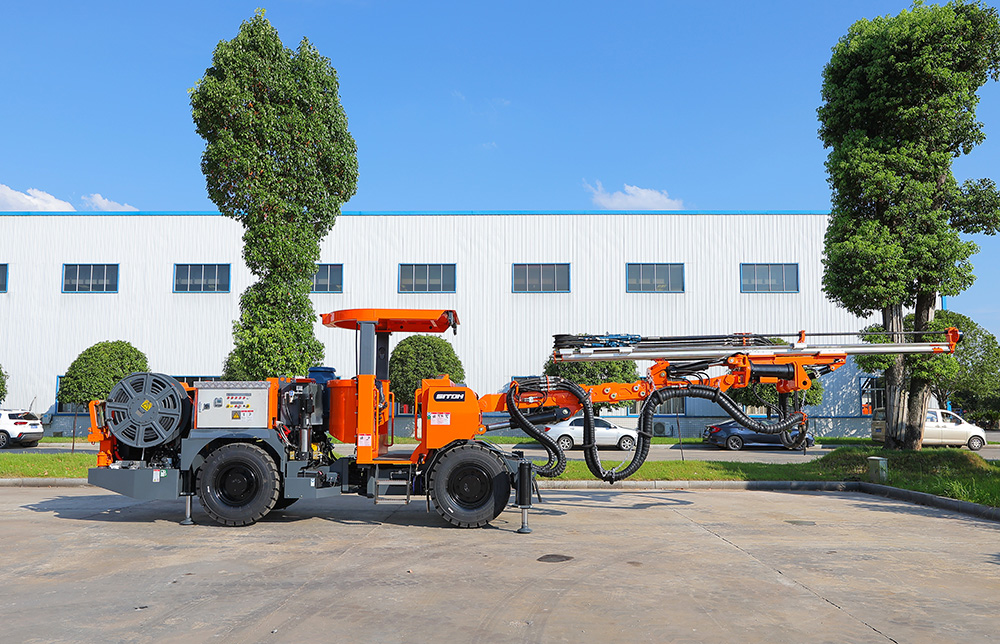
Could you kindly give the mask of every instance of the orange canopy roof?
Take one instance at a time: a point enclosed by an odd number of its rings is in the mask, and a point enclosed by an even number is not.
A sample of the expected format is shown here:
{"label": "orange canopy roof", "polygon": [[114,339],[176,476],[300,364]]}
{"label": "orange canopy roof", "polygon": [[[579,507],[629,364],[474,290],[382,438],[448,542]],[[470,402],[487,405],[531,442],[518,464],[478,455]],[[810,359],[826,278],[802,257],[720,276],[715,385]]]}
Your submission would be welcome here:
{"label": "orange canopy roof", "polygon": [[359,329],[362,322],[374,322],[376,332],[409,332],[442,333],[460,323],[457,314],[454,310],[391,309],[352,309],[336,311],[321,315],[324,326],[351,329]]}

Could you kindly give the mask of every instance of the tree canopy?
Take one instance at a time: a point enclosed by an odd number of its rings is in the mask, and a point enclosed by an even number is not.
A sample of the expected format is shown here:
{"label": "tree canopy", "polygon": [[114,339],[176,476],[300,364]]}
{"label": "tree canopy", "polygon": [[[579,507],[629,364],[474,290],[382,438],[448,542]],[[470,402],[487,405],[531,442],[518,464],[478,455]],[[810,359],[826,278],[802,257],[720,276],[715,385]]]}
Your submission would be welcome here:
{"label": "tree canopy", "polygon": [[240,221],[245,226],[243,260],[258,280],[240,296],[241,316],[234,324],[234,348],[225,361],[225,377],[232,379],[257,379],[274,376],[301,375],[322,360],[323,346],[312,333],[315,316],[309,294],[320,253],[319,244],[332,227],[342,205],[354,195],[358,176],[356,150],[340,100],[336,70],[305,37],[295,52],[284,47],[276,31],[259,9],[253,19],[243,22],[235,39],[218,42],[211,65],[191,93],[192,114],[198,134],[207,141],[201,164],[210,197],[223,215]]}
{"label": "tree canopy", "polygon": [[[991,179],[969,180],[960,185],[953,176],[951,163],[984,140],[983,125],[976,120],[977,91],[986,81],[1000,76],[1000,23],[995,8],[956,0],[943,6],[917,4],[898,15],[855,22],[837,44],[823,74],[820,138],[830,151],[826,165],[833,194],[831,214],[825,239],[823,286],[828,298],[861,317],[881,311],[885,331],[901,332],[904,307],[915,308],[914,329],[919,332],[927,330],[938,295],[957,295],[975,280],[969,257],[978,250],[974,243],[961,240],[960,233],[996,233],[1000,220],[1000,195]],[[887,446],[918,448],[929,391],[928,381],[914,373],[908,392],[903,390],[903,358],[898,356],[886,373],[887,403],[891,407]]]}
{"label": "tree canopy", "polygon": [[7,392],[7,374],[3,370],[1,365],[0,368],[0,403],[4,402]]}
{"label": "tree canopy", "polygon": [[59,382],[58,401],[65,404],[87,405],[91,400],[101,400],[106,398],[114,386],[123,378],[132,373],[150,371],[145,354],[126,341],[104,341],[95,344],[81,352],[68,368]]}
{"label": "tree canopy", "polygon": [[412,335],[400,341],[392,351],[389,361],[389,371],[390,389],[398,403],[411,404],[416,390],[420,387],[421,380],[446,374],[455,382],[464,382],[465,374],[461,361],[448,341],[438,336],[422,335]]}
{"label": "tree canopy", "polygon": [[[557,376],[578,384],[595,385],[607,382],[630,383],[639,379],[636,363],[628,360],[616,361],[610,361],[556,362],[549,358],[543,368],[544,375]],[[595,411],[633,404],[629,402],[624,402],[618,405],[603,403],[594,405]]]}

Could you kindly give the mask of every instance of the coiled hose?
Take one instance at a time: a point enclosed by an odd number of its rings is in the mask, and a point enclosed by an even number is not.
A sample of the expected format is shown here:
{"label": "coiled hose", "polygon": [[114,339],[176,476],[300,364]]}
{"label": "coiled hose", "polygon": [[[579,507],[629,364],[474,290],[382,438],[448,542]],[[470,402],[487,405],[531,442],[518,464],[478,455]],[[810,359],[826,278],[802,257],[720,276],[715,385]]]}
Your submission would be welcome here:
{"label": "coiled hose", "polygon": [[[518,380],[515,386],[511,386],[507,393],[507,409],[513,424],[538,442],[546,449],[548,456],[547,464],[541,466],[532,464],[532,468],[537,474],[547,477],[557,477],[565,471],[567,463],[565,453],[551,437],[528,420],[518,407],[518,398],[522,393],[535,392],[545,396],[550,390],[568,390],[589,407],[589,397],[579,386],[557,377],[536,377]],[[590,425],[593,426],[591,407]]]}
{"label": "coiled hose", "polygon": [[774,424],[764,423],[747,416],[736,402],[718,388],[701,385],[691,385],[684,387],[667,387],[656,390],[644,402],[640,411],[635,452],[629,464],[621,470],[603,470],[594,438],[593,420],[585,415],[584,430],[584,453],[588,468],[594,476],[609,483],[626,479],[637,471],[647,458],[651,442],[653,419],[656,407],[671,398],[690,397],[706,399],[716,403],[729,415],[742,425],[757,432],[769,434],[782,434],[783,440],[791,429],[804,423],[805,415],[799,411],[792,412]]}

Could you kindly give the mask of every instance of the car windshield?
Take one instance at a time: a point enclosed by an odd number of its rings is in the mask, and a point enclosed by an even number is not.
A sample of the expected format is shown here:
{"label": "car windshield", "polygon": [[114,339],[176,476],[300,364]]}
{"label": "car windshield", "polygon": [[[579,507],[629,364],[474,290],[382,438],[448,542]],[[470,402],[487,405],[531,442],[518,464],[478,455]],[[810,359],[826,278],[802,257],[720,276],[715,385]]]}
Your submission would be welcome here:
{"label": "car windshield", "polygon": [[8,414],[9,419],[16,420],[38,420],[37,416],[31,412],[17,412]]}

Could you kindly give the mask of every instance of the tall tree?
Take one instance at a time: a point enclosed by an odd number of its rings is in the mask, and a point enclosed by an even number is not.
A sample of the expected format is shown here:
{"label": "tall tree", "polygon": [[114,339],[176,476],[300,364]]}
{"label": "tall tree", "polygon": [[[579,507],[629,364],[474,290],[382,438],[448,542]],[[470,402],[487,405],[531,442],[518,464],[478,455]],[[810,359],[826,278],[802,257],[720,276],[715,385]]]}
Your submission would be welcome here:
{"label": "tall tree", "polygon": [[323,346],[313,334],[315,315],[309,295],[322,240],[334,224],[341,207],[356,192],[357,174],[356,145],[348,130],[347,118],[339,101],[337,72],[305,37],[295,52],[286,48],[260,8],[253,18],[243,22],[235,39],[217,44],[211,65],[191,93],[192,112],[198,133],[207,141],[202,161],[209,196],[223,215],[240,221],[245,227],[243,256],[249,270],[259,279],[240,296],[241,316],[234,324],[234,348],[225,361],[226,379],[259,379],[272,376],[302,375],[322,360]]}
{"label": "tall tree", "polygon": [[[830,151],[826,165],[833,194],[831,214],[825,241],[823,286],[828,297],[851,312],[866,317],[881,311],[883,327],[902,343],[904,308],[914,308],[914,331],[924,333],[933,318],[937,296],[960,293],[975,281],[969,257],[979,250],[974,243],[962,241],[958,233],[996,233],[1000,220],[1000,199],[993,181],[986,179],[958,184],[951,171],[952,159],[968,153],[986,137],[976,117],[977,91],[988,79],[1000,76],[1000,23],[995,8],[956,0],[943,6],[925,5],[918,0],[908,12],[854,23],[835,47],[823,74],[820,138]],[[904,358],[898,355],[886,373],[888,427],[886,445],[891,448],[919,449],[931,383],[916,371],[904,390]]]}
{"label": "tall tree", "polygon": [[7,390],[7,385],[6,387],[7,379],[7,375],[0,366],[0,403],[2,403],[6,396]]}

